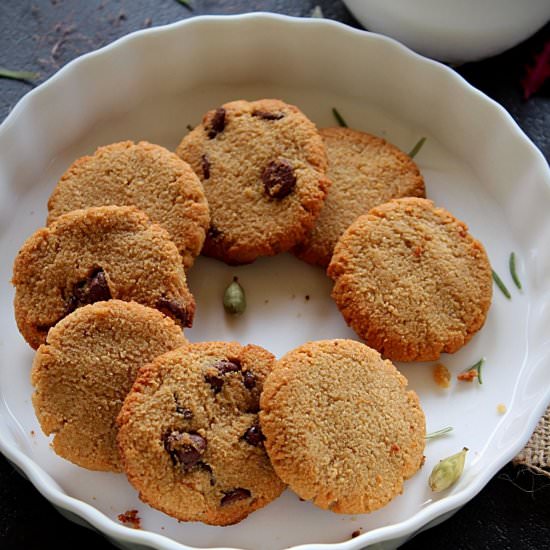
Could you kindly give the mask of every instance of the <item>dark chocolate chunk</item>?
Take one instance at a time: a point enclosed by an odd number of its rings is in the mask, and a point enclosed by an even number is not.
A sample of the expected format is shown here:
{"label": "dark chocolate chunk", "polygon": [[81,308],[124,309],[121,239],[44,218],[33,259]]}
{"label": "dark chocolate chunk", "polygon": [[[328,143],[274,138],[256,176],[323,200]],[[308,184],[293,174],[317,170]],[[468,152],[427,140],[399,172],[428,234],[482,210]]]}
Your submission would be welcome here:
{"label": "dark chocolate chunk", "polygon": [[292,165],[286,160],[281,159],[270,162],[262,171],[261,178],[264,184],[265,192],[269,197],[277,199],[282,199],[288,195],[293,191],[296,184],[296,179]]}
{"label": "dark chocolate chunk", "polygon": [[162,297],[157,300],[156,308],[169,316],[174,318],[180,322],[183,327],[190,327],[192,323],[190,321],[188,313],[185,307],[180,303],[176,300]]}
{"label": "dark chocolate chunk", "polygon": [[184,419],[189,420],[193,418],[193,412],[189,409],[185,407],[182,406],[179,401],[177,394],[174,391],[173,396],[175,403],[175,405],[176,413],[182,415]]}
{"label": "dark chocolate chunk", "polygon": [[79,307],[97,302],[111,299],[112,297],[104,271],[100,268],[95,268],[85,280],[81,281],[74,286],[72,293],[68,301],[68,309],[70,313]]}
{"label": "dark chocolate chunk", "polygon": [[251,496],[251,492],[247,489],[241,488],[237,488],[227,492],[226,491],[224,496],[221,500],[221,506],[229,505],[235,502],[249,498]]}
{"label": "dark chocolate chunk", "polygon": [[207,232],[207,237],[210,239],[214,239],[221,235],[222,233],[216,226],[212,225],[211,225]]}
{"label": "dark chocolate chunk", "polygon": [[255,387],[256,383],[256,378],[254,374],[251,371],[247,370],[242,373],[244,386],[248,389],[251,389]]}
{"label": "dark chocolate chunk", "polygon": [[188,472],[199,463],[201,457],[204,453],[206,449],[207,443],[203,437],[196,433],[190,433],[175,431],[166,434],[164,438],[164,446],[166,450],[170,455],[174,464],[180,463],[183,471]]}
{"label": "dark chocolate chunk", "polygon": [[281,112],[272,112],[261,110],[255,110],[251,113],[253,117],[257,117],[266,120],[278,120],[282,119],[285,115]]}
{"label": "dark chocolate chunk", "polygon": [[233,359],[235,360],[218,360],[209,367],[216,370],[216,372],[208,372],[204,377],[206,382],[210,384],[215,393],[219,393],[223,386],[224,381],[223,376],[229,373],[241,371],[241,366],[239,360]]}
{"label": "dark chocolate chunk", "polygon": [[185,420],[191,420],[193,417],[193,413],[190,409],[183,407],[179,405],[176,405],[176,413],[181,414]]}
{"label": "dark chocolate chunk", "polygon": [[263,434],[259,425],[258,424],[254,424],[246,430],[242,438],[249,444],[253,446],[258,446],[262,445],[266,438]]}
{"label": "dark chocolate chunk", "polygon": [[225,118],[226,114],[225,108],[221,107],[216,109],[210,121],[209,127],[207,130],[207,134],[210,139],[214,138],[220,133],[224,130],[226,122]]}
{"label": "dark chocolate chunk", "polygon": [[210,167],[211,167],[208,155],[204,153],[201,157],[201,165],[203,174],[203,178],[206,180],[210,178]]}

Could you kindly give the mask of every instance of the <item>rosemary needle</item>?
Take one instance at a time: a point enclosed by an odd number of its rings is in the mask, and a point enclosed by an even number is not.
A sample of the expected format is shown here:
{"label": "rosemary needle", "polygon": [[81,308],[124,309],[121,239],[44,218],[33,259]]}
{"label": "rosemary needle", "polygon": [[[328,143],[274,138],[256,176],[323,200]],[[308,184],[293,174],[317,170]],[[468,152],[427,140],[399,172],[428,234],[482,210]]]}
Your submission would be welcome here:
{"label": "rosemary needle", "polygon": [[462,371],[462,374],[464,374],[472,372],[472,371],[476,373],[477,378],[480,385],[483,383],[482,376],[482,367],[485,361],[485,358],[482,358],[472,366]]}
{"label": "rosemary needle", "polygon": [[509,262],[509,267],[512,278],[517,288],[521,291],[522,287],[521,283],[517,274],[516,267],[515,253],[513,251],[510,255]]}
{"label": "rosemary needle", "polygon": [[188,9],[192,11],[193,9],[193,7],[190,1],[188,0],[175,0],[179,3],[184,6]]}
{"label": "rosemary needle", "polygon": [[423,146],[426,140],[426,137],[422,137],[415,145],[409,153],[409,156],[411,159],[415,157]]}
{"label": "rosemary needle", "polygon": [[332,110],[334,116],[336,120],[341,127],[343,127],[347,128],[348,126],[344,119],[336,108],[333,107]]}
{"label": "rosemary needle", "polygon": [[511,294],[498,275],[493,269],[492,272],[493,279],[496,284],[501,291],[507,299],[511,300]]}
{"label": "rosemary needle", "polygon": [[31,82],[39,78],[39,74],[34,72],[28,71],[16,71],[0,67],[0,78],[4,78],[8,79],[17,80],[25,82]]}
{"label": "rosemary needle", "polygon": [[426,434],[425,439],[428,440],[434,439],[444,435],[452,431],[453,427],[449,426],[442,429]]}

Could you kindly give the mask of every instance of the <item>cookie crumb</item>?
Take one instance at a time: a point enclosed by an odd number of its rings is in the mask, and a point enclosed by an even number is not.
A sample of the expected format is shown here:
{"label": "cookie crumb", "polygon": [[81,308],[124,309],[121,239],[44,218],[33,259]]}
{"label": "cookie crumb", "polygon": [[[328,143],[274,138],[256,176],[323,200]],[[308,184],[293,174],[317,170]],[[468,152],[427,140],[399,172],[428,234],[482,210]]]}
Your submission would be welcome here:
{"label": "cookie crumb", "polygon": [[31,430],[30,433],[30,434],[33,438],[36,434],[34,430]]}
{"label": "cookie crumb", "polygon": [[310,295],[306,295],[305,298],[306,301],[309,301],[310,299]]}
{"label": "cookie crumb", "polygon": [[451,374],[447,367],[441,363],[437,363],[434,367],[433,373],[433,377],[435,382],[439,387],[444,388],[449,388],[450,386]]}
{"label": "cookie crumb", "polygon": [[500,402],[497,406],[497,413],[501,415],[505,414],[507,410],[507,409],[505,405],[501,403]]}
{"label": "cookie crumb", "polygon": [[118,520],[123,524],[134,529],[141,529],[141,520],[138,514],[138,510],[132,509],[125,512],[117,516]]}
{"label": "cookie crumb", "polygon": [[351,538],[355,538],[359,536],[360,536],[361,532],[361,528],[352,532],[351,537]]}
{"label": "cookie crumb", "polygon": [[463,372],[457,375],[457,380],[462,381],[471,382],[478,377],[478,373],[476,370],[472,369],[465,372]]}

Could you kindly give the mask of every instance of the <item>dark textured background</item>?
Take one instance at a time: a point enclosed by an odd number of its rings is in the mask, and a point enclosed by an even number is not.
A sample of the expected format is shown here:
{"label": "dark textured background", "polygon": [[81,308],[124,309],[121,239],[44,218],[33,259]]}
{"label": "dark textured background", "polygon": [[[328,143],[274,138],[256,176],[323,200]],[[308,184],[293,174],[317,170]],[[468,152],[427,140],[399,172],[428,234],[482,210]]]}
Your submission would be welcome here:
{"label": "dark textured background", "polygon": [[[32,70],[40,73],[40,83],[74,57],[102,46],[127,33],[150,26],[155,26],[202,14],[233,14],[254,11],[268,11],[297,16],[308,16],[316,4],[321,5],[325,16],[360,28],[341,2],[334,0],[282,0],[260,1],[230,0],[191,0],[194,8],[191,12],[175,0],[0,0],[0,66],[20,70]],[[403,547],[408,550],[436,547],[448,549],[486,549],[493,550],[550,548],[550,480],[509,464],[499,472],[479,495],[443,524],[417,536]],[[29,549],[51,547],[61,550],[89,544],[97,549],[112,547],[103,537],[67,521],[24,479],[0,456],[0,549]],[[549,160],[550,156],[550,87],[548,83],[531,99],[524,102],[520,83],[528,66],[550,37],[550,24],[529,40],[502,55],[480,62],[463,65],[457,69],[468,81],[504,106]],[[4,119],[15,104],[30,88],[29,84],[0,79],[0,122]]]}

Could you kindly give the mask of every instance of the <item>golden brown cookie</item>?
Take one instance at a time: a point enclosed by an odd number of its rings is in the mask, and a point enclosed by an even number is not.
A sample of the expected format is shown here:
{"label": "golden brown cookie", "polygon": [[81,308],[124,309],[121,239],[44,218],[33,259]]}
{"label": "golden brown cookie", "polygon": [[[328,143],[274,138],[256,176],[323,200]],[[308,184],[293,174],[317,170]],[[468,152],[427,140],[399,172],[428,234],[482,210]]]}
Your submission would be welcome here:
{"label": "golden brown cookie", "polygon": [[408,196],[425,197],[424,181],[417,166],[409,156],[383,139],[367,133],[343,127],[321,129],[320,133],[326,146],[329,162],[328,176],[332,183],[320,214],[313,229],[293,251],[296,255],[307,262],[325,267],[329,264],[335,244],[345,230],[358,216],[366,213],[373,207],[393,199]]}
{"label": "golden brown cookie", "polygon": [[394,200],[374,208],[369,213],[358,218],[346,231],[337,244],[327,273],[334,281],[332,295],[346,321],[366,343],[390,359],[401,361],[424,361],[437,359],[442,352],[453,353],[467,343],[476,331],[483,326],[492,298],[492,272],[487,255],[481,243],[471,236],[466,225],[444,209],[436,207],[431,201],[419,198],[405,198]]}
{"label": "golden brown cookie", "polygon": [[260,424],[266,438],[265,445],[275,471],[301,498],[311,500],[319,507],[341,513],[357,514],[371,512],[385,505],[403,490],[403,481],[413,475],[422,465],[425,439],[425,419],[416,393],[407,389],[407,381],[388,360],[383,360],[379,353],[363,344],[350,340],[327,340],[307,343],[293,350],[280,359],[266,380],[261,398]]}
{"label": "golden brown cookie", "polygon": [[76,160],[60,179],[48,202],[48,225],[61,215],[73,210],[102,205],[135,206],[147,214],[153,222],[157,223],[167,230],[181,255],[186,269],[192,266],[195,257],[200,253],[210,221],[207,202],[200,182],[191,168],[175,154],[160,146],[143,141],[139,142],[123,141],[98,148],[92,156],[85,156]]}
{"label": "golden brown cookie", "polygon": [[32,382],[35,388],[32,404],[45,435],[55,434],[51,445],[57,454],[76,464],[92,470],[122,471],[116,440],[116,417],[140,367],[160,354],[185,344],[186,340],[180,327],[158,311],[136,303],[111,300],[82,307],[67,316],[49,331],[46,344],[40,346],[35,356],[32,373]]}
{"label": "golden brown cookie", "polygon": [[261,347],[222,342],[207,342],[187,346],[161,356],[141,370],[134,386],[128,395],[118,418],[119,430],[118,441],[128,479],[139,492],[140,498],[152,506],[182,521],[200,521],[214,525],[226,525],[236,523],[279,496],[285,486],[274,473],[264,449],[263,438],[258,422],[259,399],[265,378],[272,368],[274,357]]}
{"label": "golden brown cookie", "polygon": [[133,207],[106,206],[73,211],[62,216],[49,227],[39,229],[24,243],[15,260],[12,282],[16,290],[14,303],[16,320],[20,331],[30,345],[35,349],[45,341],[48,330],[69,313],[82,305],[114,298],[126,301],[135,301],[160,310],[173,318],[182,326],[191,326],[195,308],[194,298],[188,289],[180,255],[165,229],[150,222],[146,215]]}
{"label": "golden brown cookie", "polygon": [[256,101],[233,101],[205,114],[202,123],[184,137],[177,150],[177,154],[190,164],[201,180],[210,206],[211,224],[202,253],[233,264],[249,263],[261,256],[267,256],[286,251],[303,239],[320,211],[330,182],[325,175],[327,164],[325,148],[314,124],[296,107],[274,99],[265,99]]}

